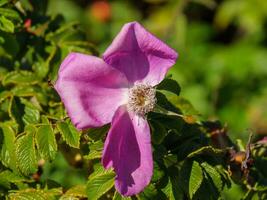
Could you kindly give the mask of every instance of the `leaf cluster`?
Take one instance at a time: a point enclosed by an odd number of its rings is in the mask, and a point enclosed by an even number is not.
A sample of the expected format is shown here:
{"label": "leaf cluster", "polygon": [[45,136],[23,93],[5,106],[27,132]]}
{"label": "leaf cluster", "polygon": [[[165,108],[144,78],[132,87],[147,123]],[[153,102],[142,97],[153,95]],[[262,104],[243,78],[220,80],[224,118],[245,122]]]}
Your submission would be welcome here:
{"label": "leaf cluster", "polygon": [[[151,183],[142,193],[132,197],[124,197],[115,191],[114,186],[115,173],[111,170],[105,171],[100,162],[104,141],[110,125],[95,129],[79,131],[72,125],[58,96],[53,87],[60,63],[69,52],[74,51],[96,55],[98,54],[95,46],[85,40],[84,34],[78,23],[65,23],[62,16],[46,16],[46,1],[19,1],[0,0],[0,114],[0,199],[91,199],[111,199],[115,200],[132,199],[144,200],[149,199],[175,200],[190,199],[221,199],[225,189],[235,182],[245,188],[247,192],[244,199],[248,199],[255,195],[266,199],[267,184],[266,179],[266,140],[253,143],[242,149],[240,145],[233,143],[227,135],[227,130],[218,122],[205,121],[188,100],[180,96],[180,85],[171,77],[167,77],[162,83],[157,86],[157,95],[158,107],[147,116],[151,129],[154,164],[154,171]],[[84,184],[75,184],[69,187],[65,186],[64,182],[58,182],[44,177],[46,166],[55,162],[59,154],[63,155],[69,166],[86,171]],[[245,163],[247,168],[241,168]],[[254,160],[252,164],[248,159]]]}

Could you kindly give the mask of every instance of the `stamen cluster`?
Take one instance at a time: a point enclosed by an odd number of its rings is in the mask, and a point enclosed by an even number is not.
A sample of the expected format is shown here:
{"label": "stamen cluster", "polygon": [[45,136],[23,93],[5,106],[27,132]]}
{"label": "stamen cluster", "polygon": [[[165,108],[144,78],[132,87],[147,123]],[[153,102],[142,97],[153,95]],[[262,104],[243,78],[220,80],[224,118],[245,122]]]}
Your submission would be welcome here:
{"label": "stamen cluster", "polygon": [[156,91],[152,86],[145,84],[136,84],[131,88],[129,90],[129,97],[127,106],[129,111],[131,111],[138,115],[143,117],[149,112],[153,110],[156,104]]}

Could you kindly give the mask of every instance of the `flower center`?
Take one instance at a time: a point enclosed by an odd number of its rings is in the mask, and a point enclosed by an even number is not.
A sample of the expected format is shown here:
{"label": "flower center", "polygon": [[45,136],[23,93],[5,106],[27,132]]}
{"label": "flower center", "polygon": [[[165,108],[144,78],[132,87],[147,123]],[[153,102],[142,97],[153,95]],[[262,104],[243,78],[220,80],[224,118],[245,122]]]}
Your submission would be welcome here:
{"label": "flower center", "polygon": [[136,84],[131,88],[129,90],[129,97],[127,106],[129,111],[135,112],[138,115],[143,117],[149,112],[153,110],[156,103],[156,90],[151,86],[144,84]]}

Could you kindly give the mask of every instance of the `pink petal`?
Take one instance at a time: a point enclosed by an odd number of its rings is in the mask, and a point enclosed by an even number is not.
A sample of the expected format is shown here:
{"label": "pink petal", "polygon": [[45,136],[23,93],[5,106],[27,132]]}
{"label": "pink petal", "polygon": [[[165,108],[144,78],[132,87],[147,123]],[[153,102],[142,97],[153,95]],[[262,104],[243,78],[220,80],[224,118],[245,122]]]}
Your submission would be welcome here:
{"label": "pink petal", "polygon": [[60,67],[58,75],[58,79],[55,85],[55,88],[60,96],[73,123],[78,129],[83,129],[91,127],[98,127],[111,122],[113,116],[118,107],[127,101],[127,93],[128,81],[122,73],[115,69],[109,66],[102,60],[96,57],[77,53],[71,53],[64,60]]}
{"label": "pink petal", "polygon": [[137,22],[130,22],[132,23],[125,24],[110,46],[103,55],[104,60],[110,65],[124,73],[130,82],[141,81],[154,86],[155,85],[162,81],[169,68],[174,64],[178,56],[178,54],[164,43],[148,32]]}
{"label": "pink petal", "polygon": [[125,196],[130,196],[138,193],[142,191],[149,183],[151,179],[153,171],[153,165],[151,145],[150,135],[150,131],[149,126],[147,121],[135,115],[128,113],[125,106],[120,106],[116,112],[112,120],[111,128],[108,133],[105,143],[102,159],[102,162],[105,168],[113,167],[117,175],[116,177],[115,186],[120,193]]}

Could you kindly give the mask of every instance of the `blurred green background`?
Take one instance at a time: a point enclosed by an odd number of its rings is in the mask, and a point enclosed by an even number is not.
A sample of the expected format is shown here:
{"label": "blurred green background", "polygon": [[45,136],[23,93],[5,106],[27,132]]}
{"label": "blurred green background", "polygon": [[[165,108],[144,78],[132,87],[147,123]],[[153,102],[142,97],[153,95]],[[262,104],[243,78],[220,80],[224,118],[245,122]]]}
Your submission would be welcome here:
{"label": "blurred green background", "polygon": [[267,134],[267,128],[267,12],[267,0],[261,0],[112,0],[108,1],[100,0],[49,0],[48,5],[48,14],[52,15],[61,14],[69,21],[78,21],[81,25],[87,36],[86,40],[95,44],[102,54],[125,22],[138,21],[143,24],[146,28],[178,51],[180,56],[177,63],[170,72],[181,85],[182,91],[181,95],[188,98],[205,119],[220,119],[229,128],[229,136],[234,139],[238,138],[247,139],[249,128],[258,134]]}
{"label": "blurred green background", "polygon": [[[22,56],[26,52],[20,52],[22,57],[22,66],[33,67],[24,61],[34,62],[33,68],[38,71],[38,66],[45,63],[42,57],[32,58],[33,51],[37,51],[36,55],[48,56],[46,54],[54,56],[52,46],[42,43],[42,39],[50,37],[51,41],[57,41],[58,37],[68,38],[68,34],[64,35],[59,31],[54,37],[52,33],[56,26],[56,22],[64,21],[57,14],[62,14],[67,22],[78,22],[81,26],[70,26],[70,36],[74,27],[85,34],[79,34],[79,41],[89,41],[80,51],[89,46],[95,45],[100,57],[124,24],[131,21],[139,21],[151,32],[175,49],[179,54],[179,59],[169,73],[180,83],[182,90],[181,95],[189,100],[205,119],[215,120],[219,118],[228,128],[228,134],[233,139],[240,138],[247,142],[249,129],[262,136],[267,134],[267,23],[267,0],[20,0],[27,10],[32,10],[31,6],[34,5],[37,12],[31,12],[30,18],[23,21],[26,32],[34,31],[33,35],[42,36],[40,40],[36,37],[28,37],[21,46],[27,48],[26,59]],[[87,175],[90,170],[86,168],[80,169],[72,163],[74,156],[67,151],[63,150],[68,156],[59,153],[53,163],[47,163],[44,168],[42,180],[51,179],[68,188],[77,184],[85,184]],[[67,41],[61,49],[62,54],[55,56],[52,67],[52,81],[56,76],[58,67],[64,55],[73,47]],[[232,188],[224,193],[224,199],[240,199],[243,195],[244,190],[233,184]],[[0,48],[0,54],[4,52],[17,54],[16,44],[9,42],[4,50]],[[46,22],[50,19],[43,16],[45,11],[48,16],[53,15],[49,29]],[[15,63],[14,68],[18,67],[19,63]],[[78,42],[76,47],[83,44]],[[71,48],[65,48],[69,44]]]}

